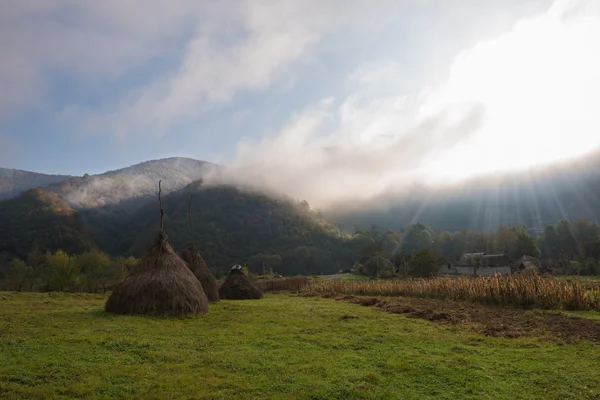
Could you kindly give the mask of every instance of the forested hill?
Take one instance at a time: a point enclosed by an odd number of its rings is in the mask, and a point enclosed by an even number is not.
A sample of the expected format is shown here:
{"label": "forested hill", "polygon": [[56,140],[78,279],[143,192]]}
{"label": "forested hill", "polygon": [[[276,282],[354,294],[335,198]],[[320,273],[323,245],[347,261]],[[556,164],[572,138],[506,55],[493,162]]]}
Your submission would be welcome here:
{"label": "forested hill", "polygon": [[[165,231],[173,246],[180,251],[191,244],[188,216],[190,195],[192,199],[192,221],[196,246],[212,269],[218,272],[226,272],[234,263],[245,263],[256,272],[260,272],[264,262],[267,268],[271,267],[282,274],[298,274],[332,273],[344,268],[349,268],[356,256],[356,250],[347,237],[342,237],[337,227],[318,217],[308,206],[306,202],[297,202],[283,197],[274,198],[225,186],[204,187],[198,182],[163,197]],[[119,219],[110,227],[98,227],[105,231],[110,230],[111,234],[105,236],[116,238],[112,243],[106,243],[106,247],[119,254],[142,255],[155,236],[159,225],[159,209],[156,201],[148,204],[126,218]]]}
{"label": "forested hill", "polygon": [[69,251],[73,254],[81,253],[93,246],[93,239],[81,217],[65,202],[57,196],[39,189],[30,189],[15,199],[0,201],[0,252],[8,256],[16,256],[25,257],[36,245],[44,251],[49,250],[64,249]]}
{"label": "forested hill", "polygon": [[193,159],[176,157],[145,162],[125,168],[96,175],[85,175],[81,177],[75,177],[49,186],[43,190],[56,194],[76,209],[89,209],[122,203],[132,205],[141,204],[130,200],[146,200],[155,196],[159,179],[163,181],[163,193],[167,193],[181,188],[203,177],[207,170],[211,168],[218,168],[216,165]]}
{"label": "forested hill", "polygon": [[15,197],[27,190],[34,188],[41,187],[62,181],[70,178],[70,176],[62,175],[52,175],[13,169],[0,168],[0,199],[3,199]]}
{"label": "forested hill", "polygon": [[[305,203],[283,198],[274,198],[225,186],[203,187],[199,181],[184,188],[163,196],[165,230],[174,248],[180,252],[191,243],[191,238],[188,226],[188,204],[192,193],[192,212],[196,246],[212,269],[217,273],[227,271],[234,263],[245,263],[257,273],[265,266],[281,273],[332,273],[352,265],[359,247],[348,237],[342,237],[338,229],[317,216]],[[141,256],[151,244],[158,231],[160,214],[155,192],[152,201],[136,208],[111,205],[86,209],[76,210],[54,193],[48,193],[40,189],[34,189],[17,198],[0,202],[0,251],[6,259],[16,256],[23,258],[35,247],[43,252],[61,249],[70,254],[77,254],[94,247],[113,255],[130,255]]]}

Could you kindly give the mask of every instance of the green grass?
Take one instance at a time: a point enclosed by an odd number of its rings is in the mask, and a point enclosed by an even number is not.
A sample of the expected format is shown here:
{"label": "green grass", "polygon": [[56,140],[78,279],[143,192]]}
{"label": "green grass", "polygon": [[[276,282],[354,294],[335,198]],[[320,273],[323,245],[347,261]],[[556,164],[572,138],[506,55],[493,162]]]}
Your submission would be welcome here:
{"label": "green grass", "polygon": [[223,301],[211,307],[210,313],[199,317],[176,319],[108,315],[102,311],[104,296],[79,294],[30,294],[0,293],[0,399],[100,398],[195,399],[479,399],[591,399],[600,397],[600,346],[586,342],[566,343],[535,338],[517,339],[488,338],[463,327],[449,327],[330,299],[297,297],[289,295],[268,295],[260,301]]}

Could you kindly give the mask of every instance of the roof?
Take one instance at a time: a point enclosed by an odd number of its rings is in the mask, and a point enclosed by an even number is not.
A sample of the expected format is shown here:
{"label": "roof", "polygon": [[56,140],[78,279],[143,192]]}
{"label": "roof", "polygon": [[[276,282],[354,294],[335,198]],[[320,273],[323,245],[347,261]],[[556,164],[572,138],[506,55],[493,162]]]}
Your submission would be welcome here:
{"label": "roof", "polygon": [[458,264],[463,265],[473,264],[475,261],[481,259],[481,257],[485,254],[483,253],[464,253],[458,262]]}
{"label": "roof", "polygon": [[496,266],[507,266],[511,265],[511,261],[510,261],[509,257],[504,254],[498,254],[496,255],[485,255],[483,256],[484,264],[491,266],[495,265]]}

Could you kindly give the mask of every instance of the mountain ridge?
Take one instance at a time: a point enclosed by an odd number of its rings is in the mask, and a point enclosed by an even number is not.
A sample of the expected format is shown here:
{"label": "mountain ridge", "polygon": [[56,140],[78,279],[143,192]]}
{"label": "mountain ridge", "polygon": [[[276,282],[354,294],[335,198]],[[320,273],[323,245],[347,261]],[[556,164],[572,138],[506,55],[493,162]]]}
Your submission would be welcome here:
{"label": "mountain ridge", "polygon": [[4,168],[0,168],[0,200],[16,197],[27,190],[38,187],[42,187],[68,179],[73,177],[69,175],[59,175],[40,173],[18,169]]}

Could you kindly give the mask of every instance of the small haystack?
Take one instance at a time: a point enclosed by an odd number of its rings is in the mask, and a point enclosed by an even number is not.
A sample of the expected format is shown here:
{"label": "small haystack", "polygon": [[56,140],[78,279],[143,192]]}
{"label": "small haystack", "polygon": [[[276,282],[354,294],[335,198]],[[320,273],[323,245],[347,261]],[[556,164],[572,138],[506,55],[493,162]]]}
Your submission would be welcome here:
{"label": "small haystack", "polygon": [[200,253],[191,248],[181,252],[181,258],[184,260],[191,271],[201,283],[209,302],[219,302],[219,291],[217,282],[212,273],[206,264]]}
{"label": "small haystack", "polygon": [[114,288],[105,305],[105,311],[120,314],[143,314],[177,316],[191,314],[202,314],[208,312],[208,299],[200,283],[184,262],[172,249],[163,230],[163,216],[162,203],[160,199],[160,181],[159,184],[159,199],[161,215],[161,222],[159,234],[156,241],[127,277]]}
{"label": "small haystack", "polygon": [[244,273],[239,265],[235,265],[230,271],[229,274],[219,289],[219,295],[221,299],[241,300],[248,299],[259,299],[263,297],[262,293],[250,280]]}

